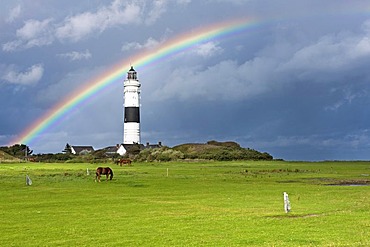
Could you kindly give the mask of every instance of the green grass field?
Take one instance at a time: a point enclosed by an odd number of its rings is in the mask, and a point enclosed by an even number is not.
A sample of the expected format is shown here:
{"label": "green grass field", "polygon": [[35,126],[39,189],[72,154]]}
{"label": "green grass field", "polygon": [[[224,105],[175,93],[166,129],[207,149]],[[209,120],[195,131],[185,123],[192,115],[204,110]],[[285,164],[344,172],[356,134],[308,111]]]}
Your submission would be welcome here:
{"label": "green grass field", "polygon": [[[94,183],[94,171],[97,164],[56,164],[34,163],[0,164],[0,182],[1,246],[204,246],[370,246],[370,186],[329,186],[335,184],[369,184],[370,162],[264,162],[242,161],[238,162],[157,163],[136,163],[128,167],[121,167],[111,164],[114,174],[113,181],[105,182],[105,176],[101,183]],[[283,191],[288,193],[292,208],[292,212],[285,214],[283,204]],[[26,186],[26,173],[30,176],[33,182],[32,186]],[[87,167],[90,171],[90,176],[85,175]]]}

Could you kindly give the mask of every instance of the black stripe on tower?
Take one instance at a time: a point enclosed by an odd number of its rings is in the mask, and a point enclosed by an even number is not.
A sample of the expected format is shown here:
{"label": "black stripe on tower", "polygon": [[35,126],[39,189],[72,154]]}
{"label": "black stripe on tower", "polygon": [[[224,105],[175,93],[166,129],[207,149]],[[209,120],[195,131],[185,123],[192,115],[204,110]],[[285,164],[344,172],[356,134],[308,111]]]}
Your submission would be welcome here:
{"label": "black stripe on tower", "polygon": [[140,123],[140,118],[139,107],[125,107],[124,117],[124,121],[125,123],[130,122]]}

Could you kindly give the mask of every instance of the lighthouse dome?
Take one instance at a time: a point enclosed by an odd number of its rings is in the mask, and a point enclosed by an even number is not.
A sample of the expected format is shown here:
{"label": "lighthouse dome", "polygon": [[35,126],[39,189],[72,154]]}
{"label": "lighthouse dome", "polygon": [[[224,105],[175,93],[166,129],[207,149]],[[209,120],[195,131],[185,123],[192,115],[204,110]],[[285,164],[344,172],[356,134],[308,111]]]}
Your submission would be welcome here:
{"label": "lighthouse dome", "polygon": [[136,72],[133,67],[132,65],[129,71],[130,72],[131,71],[132,72]]}

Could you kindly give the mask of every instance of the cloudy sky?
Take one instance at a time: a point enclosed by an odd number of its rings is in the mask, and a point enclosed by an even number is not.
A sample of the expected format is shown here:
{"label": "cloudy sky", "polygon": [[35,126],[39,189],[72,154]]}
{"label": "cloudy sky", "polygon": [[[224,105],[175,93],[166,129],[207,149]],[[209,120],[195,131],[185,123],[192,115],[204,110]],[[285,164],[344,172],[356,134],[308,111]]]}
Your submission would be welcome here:
{"label": "cloudy sky", "polygon": [[[202,1],[190,0],[63,0],[1,0],[0,5],[0,146],[7,145],[54,106],[81,86],[90,83],[116,65],[142,52],[153,52],[168,40],[217,23],[243,18],[253,20],[255,24],[241,32],[206,41],[137,70],[142,87],[141,116],[142,142],[155,143],[159,141],[169,146],[191,142],[203,143],[211,140],[239,142],[242,146],[259,150],[287,160],[370,160],[370,14],[370,1],[358,0],[206,0]],[[95,149],[122,143],[123,123],[123,78],[80,105],[38,136],[28,145],[37,153],[61,152],[67,142],[73,145],[93,145]]]}

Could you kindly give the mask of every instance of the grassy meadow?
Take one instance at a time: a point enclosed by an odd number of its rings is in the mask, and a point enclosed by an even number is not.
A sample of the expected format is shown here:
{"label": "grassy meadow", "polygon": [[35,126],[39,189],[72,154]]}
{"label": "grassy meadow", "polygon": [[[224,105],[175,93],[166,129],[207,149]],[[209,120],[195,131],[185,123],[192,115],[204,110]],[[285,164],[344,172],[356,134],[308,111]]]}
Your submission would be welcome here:
{"label": "grassy meadow", "polygon": [[[94,183],[95,164],[0,163],[0,184],[1,246],[205,246],[370,246],[370,186],[358,186],[370,183],[370,162],[328,162],[236,161],[234,162],[211,162],[135,163],[131,166],[120,167],[114,164],[109,165],[114,171],[114,180],[106,182],[104,176],[101,183]],[[285,214],[283,204],[283,191],[288,193],[292,208],[291,213]],[[33,184],[26,187],[26,173],[31,177]],[[88,167],[90,175],[85,174]]]}

